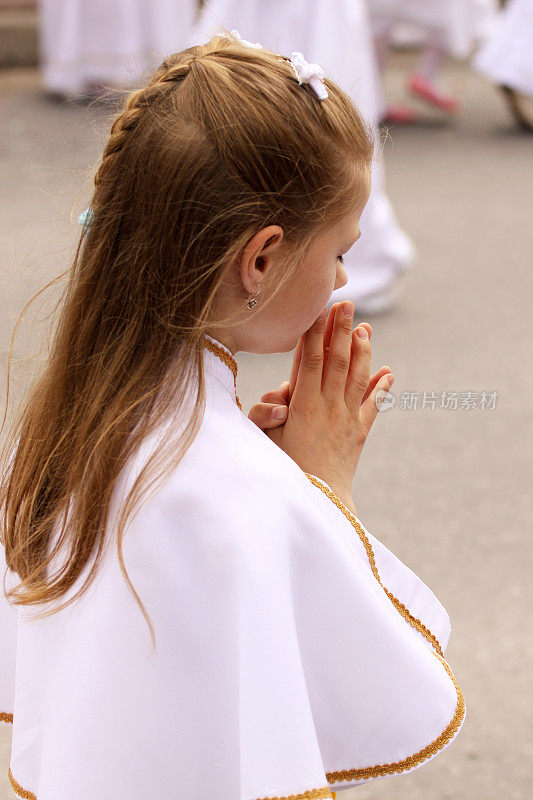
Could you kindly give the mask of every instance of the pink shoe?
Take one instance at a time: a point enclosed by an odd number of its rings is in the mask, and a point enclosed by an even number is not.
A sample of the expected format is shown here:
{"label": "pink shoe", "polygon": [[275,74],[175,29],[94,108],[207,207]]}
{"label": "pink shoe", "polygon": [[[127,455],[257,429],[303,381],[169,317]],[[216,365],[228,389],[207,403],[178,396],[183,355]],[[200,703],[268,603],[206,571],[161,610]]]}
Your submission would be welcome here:
{"label": "pink shoe", "polygon": [[403,105],[387,106],[386,112],[382,119],[382,122],[394,124],[412,124],[418,122],[420,118],[419,114],[415,110]]}
{"label": "pink shoe", "polygon": [[417,74],[413,74],[409,81],[409,89],[411,93],[422,98],[431,104],[449,113],[454,113],[460,108],[460,104],[458,100],[450,95],[445,94],[439,91],[436,86],[421,75]]}

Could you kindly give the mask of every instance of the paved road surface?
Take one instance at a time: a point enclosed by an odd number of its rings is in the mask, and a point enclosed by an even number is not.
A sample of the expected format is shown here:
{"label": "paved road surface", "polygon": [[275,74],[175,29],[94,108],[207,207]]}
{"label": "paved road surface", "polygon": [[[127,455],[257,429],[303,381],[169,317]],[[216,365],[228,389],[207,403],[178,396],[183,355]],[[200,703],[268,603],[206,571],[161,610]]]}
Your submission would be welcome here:
{"label": "paved road surface", "polygon": [[[373,326],[374,367],[389,363],[395,375],[396,407],[379,415],[360,462],[353,489],[357,511],[368,528],[424,579],[450,612],[453,630],[446,657],[465,695],[469,714],[459,738],[446,752],[411,774],[374,781],[345,795],[363,800],[524,800],[530,796],[533,778],[532,673],[532,527],[531,478],[533,367],[530,355],[533,285],[533,138],[514,132],[498,95],[480,78],[457,66],[446,75],[467,107],[454,124],[442,125],[431,115],[420,129],[393,130],[386,146],[387,182],[398,216],[419,247],[419,261],[409,273],[403,299],[391,313],[366,318]],[[6,358],[12,326],[30,295],[68,266],[79,230],[73,220],[84,206],[86,172],[97,160],[108,114],[105,109],[53,104],[41,95],[36,72],[0,73],[0,170],[4,197],[0,213],[0,382],[4,399]],[[267,388],[276,387],[290,373],[291,353],[261,357],[239,354],[238,392],[246,412]],[[16,340],[16,397],[33,367],[27,356],[39,352],[46,311],[59,294],[49,291],[28,312]],[[9,750],[8,726],[1,726],[0,799],[11,797],[6,778]],[[388,81],[392,91],[400,92],[407,56],[397,57]],[[459,392],[457,410],[439,408],[441,392]],[[481,392],[497,392],[495,408],[479,408]],[[438,395],[435,407],[420,408],[424,392]],[[411,399],[419,391],[417,408],[402,407],[400,395]],[[462,405],[463,393],[470,392],[476,407]]]}

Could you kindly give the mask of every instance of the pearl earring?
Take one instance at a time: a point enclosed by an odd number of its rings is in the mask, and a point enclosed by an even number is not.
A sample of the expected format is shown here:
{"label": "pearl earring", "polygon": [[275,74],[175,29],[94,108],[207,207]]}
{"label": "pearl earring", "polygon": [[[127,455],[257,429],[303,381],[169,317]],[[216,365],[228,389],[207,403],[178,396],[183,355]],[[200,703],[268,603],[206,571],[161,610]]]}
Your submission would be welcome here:
{"label": "pearl earring", "polygon": [[259,294],[260,290],[260,285],[259,283],[255,284],[259,286],[259,288],[256,293],[252,297],[247,300],[247,304],[248,308],[252,308],[256,305],[258,301],[254,298]]}

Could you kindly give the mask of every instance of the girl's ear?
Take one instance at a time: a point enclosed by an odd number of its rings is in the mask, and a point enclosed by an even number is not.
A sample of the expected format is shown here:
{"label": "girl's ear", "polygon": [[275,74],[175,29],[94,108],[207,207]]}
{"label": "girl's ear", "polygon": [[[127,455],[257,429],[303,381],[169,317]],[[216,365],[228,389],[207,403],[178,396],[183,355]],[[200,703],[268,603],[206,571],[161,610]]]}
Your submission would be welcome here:
{"label": "girl's ear", "polygon": [[255,291],[256,287],[257,279],[263,277],[266,259],[279,245],[283,238],[283,229],[278,225],[272,225],[264,228],[253,236],[248,242],[244,250],[240,263],[240,267],[243,283],[249,291]]}
{"label": "girl's ear", "polygon": [[283,238],[283,229],[277,225],[271,225],[261,230],[256,236],[260,238],[260,242],[262,239],[262,244],[260,252],[260,255],[264,255],[279,246]]}
{"label": "girl's ear", "polygon": [[268,226],[271,228],[275,227],[279,230],[268,237],[263,246],[263,249],[267,249],[273,245],[279,245],[283,238],[283,230],[278,226]]}
{"label": "girl's ear", "polygon": [[256,258],[256,265],[258,269],[263,270],[265,265],[265,255],[271,255],[273,251],[275,251],[280,244],[283,238],[283,230],[278,226],[270,226],[262,230],[261,234],[270,229],[278,229],[268,237],[264,242]]}

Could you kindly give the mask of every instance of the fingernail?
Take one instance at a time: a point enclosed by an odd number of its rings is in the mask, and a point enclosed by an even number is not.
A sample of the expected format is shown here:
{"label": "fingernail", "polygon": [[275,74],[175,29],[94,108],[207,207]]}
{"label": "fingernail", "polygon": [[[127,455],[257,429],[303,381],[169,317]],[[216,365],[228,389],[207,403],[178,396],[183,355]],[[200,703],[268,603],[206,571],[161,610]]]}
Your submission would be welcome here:
{"label": "fingernail", "polygon": [[351,317],[353,313],[354,309],[354,305],[353,304],[348,302],[349,303],[344,303],[342,307],[344,313],[347,317]]}
{"label": "fingernail", "polygon": [[278,419],[282,419],[287,415],[288,411],[287,407],[282,406],[278,406],[273,409],[272,414],[274,418]]}
{"label": "fingernail", "polygon": [[364,339],[367,338],[367,332],[365,328],[363,327],[359,327],[355,330],[357,334],[360,339]]}
{"label": "fingernail", "polygon": [[387,384],[390,389],[394,381],[394,377],[395,376],[391,375],[388,377]]}

